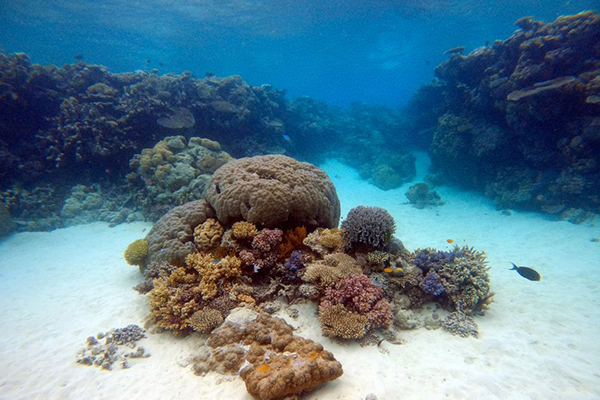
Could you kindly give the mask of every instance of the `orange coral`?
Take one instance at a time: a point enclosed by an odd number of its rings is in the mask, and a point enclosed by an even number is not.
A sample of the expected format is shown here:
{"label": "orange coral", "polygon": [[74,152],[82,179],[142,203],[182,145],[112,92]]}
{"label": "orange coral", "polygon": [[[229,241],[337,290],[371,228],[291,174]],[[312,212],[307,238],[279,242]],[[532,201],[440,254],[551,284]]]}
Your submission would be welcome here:
{"label": "orange coral", "polygon": [[191,268],[195,269],[202,277],[200,284],[200,289],[204,300],[210,299],[216,296],[218,291],[217,283],[233,279],[241,275],[241,260],[236,257],[227,257],[219,259],[213,259],[212,256],[200,253],[191,254],[186,257],[186,264]]}
{"label": "orange coral", "polygon": [[285,259],[289,258],[292,252],[299,247],[303,246],[303,242],[307,235],[306,227],[302,226],[303,227],[298,227],[286,231],[283,240],[283,242],[280,246],[280,258]]}

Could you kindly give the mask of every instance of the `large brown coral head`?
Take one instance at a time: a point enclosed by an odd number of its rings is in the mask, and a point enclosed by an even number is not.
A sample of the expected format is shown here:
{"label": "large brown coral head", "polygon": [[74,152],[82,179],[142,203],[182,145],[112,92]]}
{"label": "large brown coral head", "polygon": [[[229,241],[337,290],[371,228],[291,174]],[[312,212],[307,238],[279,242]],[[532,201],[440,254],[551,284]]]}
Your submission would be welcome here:
{"label": "large brown coral head", "polygon": [[240,159],[229,163],[221,167],[213,174],[206,191],[206,199],[216,211],[219,221],[226,225],[235,221],[244,220],[261,227],[272,227],[280,225],[306,226],[309,230],[316,227],[337,227],[340,215],[340,204],[335,188],[325,172],[311,164],[300,162],[283,155],[268,155]]}

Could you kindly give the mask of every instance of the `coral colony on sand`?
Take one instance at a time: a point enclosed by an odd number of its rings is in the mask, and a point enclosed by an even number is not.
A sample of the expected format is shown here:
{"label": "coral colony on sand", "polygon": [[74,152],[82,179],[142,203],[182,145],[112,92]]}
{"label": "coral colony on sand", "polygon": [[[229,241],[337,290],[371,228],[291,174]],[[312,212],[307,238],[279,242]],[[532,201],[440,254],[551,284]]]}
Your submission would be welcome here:
{"label": "coral colony on sand", "polygon": [[257,399],[280,399],[316,389],[319,385],[342,376],[342,365],[318,343],[293,335],[292,328],[281,319],[269,316],[279,298],[291,303],[314,302],[323,334],[337,340],[356,340],[365,345],[379,342],[382,335],[394,342],[397,314],[420,307],[427,302],[434,302],[450,313],[438,326],[460,336],[478,336],[474,319],[490,302],[492,296],[484,253],[465,247],[456,247],[448,252],[425,248],[409,253],[394,235],[397,226],[391,215],[383,208],[359,206],[351,210],[339,229],[340,205],[335,188],[326,173],[314,166],[282,155],[267,155],[230,161],[215,172],[207,183],[204,198],[175,207],[159,220],[145,238],[133,242],[125,252],[129,264],[140,266],[145,281],[136,289],[147,295],[153,332],[167,330],[177,335],[187,335],[194,332],[209,334],[206,344],[192,362],[194,371],[201,375],[211,371],[240,376],[250,394]]}

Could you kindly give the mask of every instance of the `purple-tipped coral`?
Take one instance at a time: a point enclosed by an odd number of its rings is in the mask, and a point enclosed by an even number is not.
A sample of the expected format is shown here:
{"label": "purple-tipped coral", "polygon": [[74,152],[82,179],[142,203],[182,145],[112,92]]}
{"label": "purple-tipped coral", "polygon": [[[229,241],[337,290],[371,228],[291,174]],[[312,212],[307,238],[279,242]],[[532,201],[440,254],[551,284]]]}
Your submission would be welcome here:
{"label": "purple-tipped coral", "polygon": [[347,247],[355,249],[362,247],[374,249],[383,249],[392,236],[395,231],[395,223],[393,217],[385,209],[377,207],[358,206],[350,210],[345,220],[343,221],[341,226],[344,231]]}
{"label": "purple-tipped coral", "polygon": [[419,285],[423,291],[434,296],[438,296],[445,292],[445,288],[440,281],[437,273],[431,270],[420,283]]}
{"label": "purple-tipped coral", "polygon": [[255,274],[260,271],[264,272],[274,267],[278,261],[279,253],[279,245],[281,244],[283,237],[283,232],[278,229],[263,229],[255,236],[252,242],[252,250],[243,250],[238,254],[244,265],[253,267]]}
{"label": "purple-tipped coral", "polygon": [[375,284],[365,275],[354,275],[347,278],[340,280],[332,287],[326,289],[325,296],[319,307],[321,313],[326,308],[342,305],[347,312],[364,316],[368,322],[368,329],[371,329],[389,326],[392,320],[392,314],[391,307],[388,301],[383,298],[383,290]]}

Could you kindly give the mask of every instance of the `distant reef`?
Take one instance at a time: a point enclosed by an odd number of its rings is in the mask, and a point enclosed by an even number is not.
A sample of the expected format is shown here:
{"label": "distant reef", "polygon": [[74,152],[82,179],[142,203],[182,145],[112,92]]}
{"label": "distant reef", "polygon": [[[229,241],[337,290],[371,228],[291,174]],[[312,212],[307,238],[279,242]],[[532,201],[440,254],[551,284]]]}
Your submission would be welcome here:
{"label": "distant reef", "polygon": [[173,207],[202,198],[206,183],[215,169],[235,158],[279,153],[314,163],[333,156],[356,168],[363,178],[386,191],[412,181],[416,174],[413,150],[428,150],[433,163],[429,183],[456,185],[479,191],[494,200],[498,207],[539,211],[579,223],[600,210],[600,14],[589,12],[559,18],[548,25],[525,16],[515,23],[519,28],[512,37],[462,55],[460,47],[448,52],[449,59],[435,68],[436,80],[420,88],[405,110],[354,104],[344,110],[307,97],[287,100],[284,92],[268,85],[250,86],[240,76],[195,78],[191,73],[160,75],[158,70],[113,74],[102,66],[80,62],[59,67],[32,64],[26,54],[0,54],[0,198],[17,230],[45,230],[99,219],[113,224],[142,219],[154,221]]}
{"label": "distant reef", "polygon": [[10,212],[19,230],[46,230],[77,223],[100,220],[116,223],[140,219],[155,220],[170,208],[201,197],[207,177],[223,163],[236,157],[283,153],[314,162],[326,156],[336,156],[360,169],[361,175],[383,189],[397,187],[414,176],[414,159],[400,143],[398,112],[389,109],[356,105],[349,110],[335,109],[306,97],[287,102],[283,92],[268,85],[250,86],[240,76],[195,78],[190,73],[159,75],[157,70],[117,74],[110,73],[105,67],[81,62],[60,67],[32,64],[26,53],[6,54],[0,52],[0,198]]}
{"label": "distant reef", "polygon": [[577,15],[560,17],[554,22],[545,24],[530,17],[521,18],[515,24],[520,28],[509,39],[476,49],[467,55],[454,54],[434,70],[438,79],[417,91],[410,106],[414,131],[420,132],[424,142],[428,142],[436,183],[454,184],[478,190],[494,200],[499,208],[529,209],[557,215],[575,222],[582,221],[589,212],[600,213],[600,14],[589,11]]}

